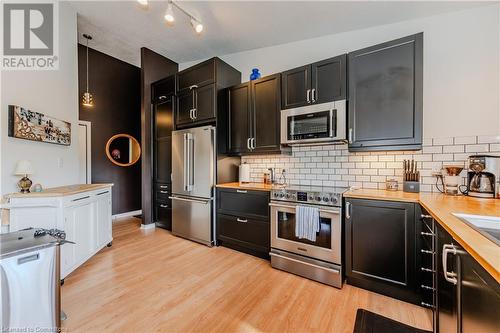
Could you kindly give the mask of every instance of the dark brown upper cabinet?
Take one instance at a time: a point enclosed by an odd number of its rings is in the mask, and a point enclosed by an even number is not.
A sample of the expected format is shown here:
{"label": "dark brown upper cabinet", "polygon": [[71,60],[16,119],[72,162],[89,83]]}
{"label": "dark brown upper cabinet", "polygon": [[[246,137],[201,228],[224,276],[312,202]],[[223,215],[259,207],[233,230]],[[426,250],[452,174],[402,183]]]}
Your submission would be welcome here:
{"label": "dark brown upper cabinet", "polygon": [[282,109],[294,108],[317,103],[323,103],[346,98],[346,54],[328,59],[304,66],[289,70],[281,73],[282,87]]}
{"label": "dark brown upper cabinet", "polygon": [[251,135],[250,123],[251,103],[251,90],[250,83],[248,82],[229,88],[229,128],[228,149],[230,153],[244,153],[250,151],[250,142],[249,142]]}
{"label": "dark brown upper cabinet", "polygon": [[423,61],[423,32],[349,53],[349,96],[348,127],[349,151],[411,150],[419,150],[422,146],[422,93],[423,85],[422,81]]}
{"label": "dark brown upper cabinet", "polygon": [[229,88],[229,133],[228,152],[232,154],[258,153],[269,152],[280,152],[280,106],[281,105],[280,78],[279,73]]}
{"label": "dark brown upper cabinet", "polygon": [[226,97],[221,98],[224,89],[241,81],[241,73],[229,65],[218,58],[213,58],[193,66],[182,71],[177,74],[177,102],[175,124],[177,129],[196,126],[225,120],[227,111]]}

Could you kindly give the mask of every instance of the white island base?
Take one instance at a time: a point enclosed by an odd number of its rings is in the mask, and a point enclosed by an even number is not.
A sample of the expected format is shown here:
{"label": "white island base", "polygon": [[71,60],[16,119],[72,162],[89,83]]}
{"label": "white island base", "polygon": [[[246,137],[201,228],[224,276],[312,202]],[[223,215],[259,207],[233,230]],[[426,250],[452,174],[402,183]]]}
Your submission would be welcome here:
{"label": "white island base", "polygon": [[[81,184],[47,189],[42,192],[25,194],[17,193],[6,195],[4,199],[3,209],[8,209],[8,214],[2,214],[9,217],[8,225],[8,232],[10,232],[32,227],[49,229],[56,228],[66,232],[66,239],[77,244],[64,244],[61,248],[61,279],[63,279],[100,250],[112,242],[112,196],[111,189],[114,184]],[[3,219],[2,224],[7,223]]]}

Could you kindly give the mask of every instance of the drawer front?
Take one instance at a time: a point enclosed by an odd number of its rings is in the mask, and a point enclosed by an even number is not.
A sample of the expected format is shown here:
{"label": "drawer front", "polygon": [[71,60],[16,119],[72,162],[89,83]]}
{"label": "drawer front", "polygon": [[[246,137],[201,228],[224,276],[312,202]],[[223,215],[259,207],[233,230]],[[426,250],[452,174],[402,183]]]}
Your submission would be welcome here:
{"label": "drawer front", "polygon": [[219,237],[222,241],[234,241],[246,243],[249,245],[256,245],[266,251],[270,245],[270,227],[269,223],[244,217],[227,215],[223,214],[218,214],[218,224],[217,228]]}
{"label": "drawer front", "polygon": [[159,102],[166,101],[168,96],[174,94],[175,92],[175,78],[176,77],[172,76],[168,78],[161,81],[155,82],[153,85],[153,102]]}
{"label": "drawer front", "polygon": [[156,183],[155,185],[156,191],[164,191],[171,192],[171,184],[169,183]]}
{"label": "drawer front", "polygon": [[218,189],[217,194],[217,204],[218,212],[228,215],[241,216],[253,218],[262,219],[269,221],[269,192],[244,190],[228,189]]}
{"label": "drawer front", "polygon": [[160,202],[166,203],[170,203],[171,200],[168,198],[171,194],[171,192],[166,190],[159,190],[157,191],[156,192],[156,200]]}
{"label": "drawer front", "polygon": [[178,75],[178,92],[189,90],[191,86],[195,85],[199,87],[203,85],[211,83],[215,81],[215,60],[211,60],[192,67],[180,72]]}
{"label": "drawer front", "polygon": [[168,203],[157,202],[155,205],[155,222],[156,222],[163,227],[169,230],[171,230],[172,215],[171,203],[166,204]]}

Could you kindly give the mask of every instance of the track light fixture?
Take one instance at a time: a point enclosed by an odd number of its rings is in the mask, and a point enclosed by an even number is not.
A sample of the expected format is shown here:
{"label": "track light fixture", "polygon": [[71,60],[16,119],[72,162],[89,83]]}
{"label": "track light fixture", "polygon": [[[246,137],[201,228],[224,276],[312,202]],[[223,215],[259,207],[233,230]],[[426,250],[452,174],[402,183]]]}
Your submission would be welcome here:
{"label": "track light fixture", "polygon": [[[189,18],[191,24],[196,34],[200,35],[204,31],[204,27],[200,20],[187,11],[181,7],[175,2],[171,0],[167,0],[167,7],[164,18],[168,25],[173,25],[175,21],[174,11],[174,7]],[[148,6],[148,0],[137,0],[138,3],[145,8],[149,7]]]}
{"label": "track light fixture", "polygon": [[174,23],[175,19],[173,11],[173,7],[172,2],[169,1],[166,12],[164,18],[167,22],[167,23],[172,24]]}
{"label": "track light fixture", "polygon": [[193,28],[197,34],[201,34],[203,30],[204,27],[203,26],[200,22],[193,17],[191,17],[190,20],[191,24]]}

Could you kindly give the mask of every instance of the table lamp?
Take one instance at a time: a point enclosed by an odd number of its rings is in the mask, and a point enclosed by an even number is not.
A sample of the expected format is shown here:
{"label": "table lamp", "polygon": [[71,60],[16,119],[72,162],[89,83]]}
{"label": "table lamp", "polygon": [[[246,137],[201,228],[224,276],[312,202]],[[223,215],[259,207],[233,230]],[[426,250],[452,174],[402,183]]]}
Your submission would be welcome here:
{"label": "table lamp", "polygon": [[28,175],[34,174],[33,173],[32,167],[30,161],[26,160],[21,160],[17,162],[16,167],[14,174],[16,175],[23,176],[23,178],[18,182],[18,186],[20,189],[21,193],[29,193],[32,182],[28,177]]}

